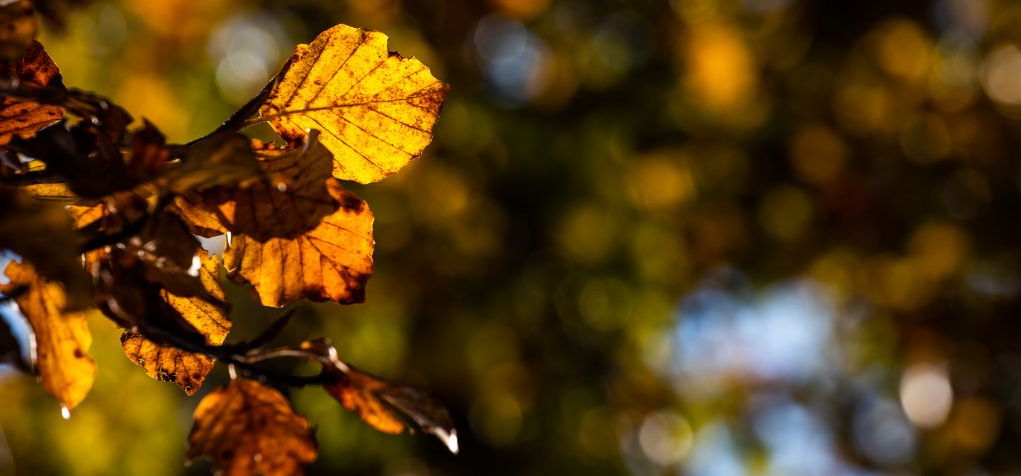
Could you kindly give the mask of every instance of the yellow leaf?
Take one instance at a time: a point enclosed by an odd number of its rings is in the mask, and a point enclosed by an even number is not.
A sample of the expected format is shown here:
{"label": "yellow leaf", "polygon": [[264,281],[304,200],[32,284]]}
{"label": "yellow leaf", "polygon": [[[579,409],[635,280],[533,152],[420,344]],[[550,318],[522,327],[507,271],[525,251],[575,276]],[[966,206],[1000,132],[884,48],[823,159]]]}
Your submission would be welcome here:
{"label": "yellow leaf", "polygon": [[321,141],[334,155],[333,173],[336,178],[366,183],[378,181],[398,171],[412,159],[420,156],[432,139],[432,131],[449,86],[436,79],[428,68],[415,58],[403,58],[387,49],[387,36],[379,32],[338,25],[322,33],[310,45],[299,45],[281,73],[260,113],[282,137],[292,142],[299,142],[309,129],[322,131]]}
{"label": "yellow leaf", "polygon": [[361,302],[364,297],[364,286],[372,271],[372,255],[374,244],[372,233],[373,216],[365,202],[343,188],[338,180],[330,177],[330,153],[313,139],[304,149],[290,150],[269,148],[260,144],[255,146],[264,174],[272,179],[257,182],[245,188],[214,188],[201,193],[190,193],[177,197],[175,204],[179,213],[191,226],[194,233],[210,236],[230,232],[231,239],[224,254],[225,265],[231,278],[238,282],[252,284],[261,303],[268,306],[283,306],[304,298],[316,301],[332,300],[343,303]]}
{"label": "yellow leaf", "polygon": [[263,242],[244,234],[234,235],[224,254],[224,263],[230,277],[237,282],[252,284],[262,305],[278,307],[284,306],[304,298],[313,301],[331,300],[345,304],[363,302],[365,284],[372,272],[372,252],[375,244],[372,235],[373,215],[366,203],[353,194],[343,189],[337,180],[330,178],[326,183],[328,194],[341,205],[334,213],[323,218],[316,227],[294,238],[272,238]]}
{"label": "yellow leaf", "polygon": [[87,353],[92,341],[84,313],[62,313],[66,300],[63,288],[58,284],[46,281],[38,275],[31,265],[11,261],[4,272],[10,280],[10,284],[0,285],[0,291],[7,293],[24,286],[29,289],[15,300],[21,312],[27,319],[35,336],[37,367],[42,386],[68,409],[73,409],[85,398],[92,386],[97,366]]}
{"label": "yellow leaf", "polygon": [[[27,138],[34,136],[36,131],[62,118],[62,112],[59,107],[39,104],[31,101],[4,96],[0,101],[0,145],[6,145],[16,136]],[[8,66],[7,75],[18,78],[22,87],[41,87],[49,85],[51,81],[59,81],[59,70],[38,42],[34,42],[19,61]]]}
{"label": "yellow leaf", "polygon": [[[183,351],[173,347],[156,344],[133,332],[127,330],[121,337],[122,346],[128,358],[144,369],[147,374],[154,379],[174,383],[189,395],[193,395],[199,388],[216,361],[208,356]],[[161,295],[182,317],[205,337],[207,344],[216,345],[222,344],[230,330],[231,324],[223,308],[198,297],[180,297],[163,290]],[[201,249],[198,256],[201,261],[199,277],[203,285],[211,295],[222,300],[226,297],[219,281],[219,259]]]}
{"label": "yellow leaf", "polygon": [[225,387],[214,390],[199,403],[194,414],[194,424],[189,435],[188,459],[204,455],[212,458],[218,475],[243,476],[261,474],[268,476],[291,476],[303,473],[302,466],[315,460],[317,449],[306,419],[295,413],[284,396],[275,390],[252,380],[235,379]]}

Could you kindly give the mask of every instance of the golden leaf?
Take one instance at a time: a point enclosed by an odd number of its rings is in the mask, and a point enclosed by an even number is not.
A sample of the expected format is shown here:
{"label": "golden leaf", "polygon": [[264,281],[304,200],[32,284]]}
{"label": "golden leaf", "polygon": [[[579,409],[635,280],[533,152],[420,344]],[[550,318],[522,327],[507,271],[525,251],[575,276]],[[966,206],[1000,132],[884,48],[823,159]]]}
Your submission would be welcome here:
{"label": "golden leaf", "polygon": [[[0,101],[0,145],[6,145],[16,136],[27,138],[34,136],[38,130],[62,118],[61,108],[50,105],[44,105],[31,101],[4,96]],[[53,81],[60,81],[59,70],[38,42],[34,42],[28,49],[20,60],[8,66],[7,76],[18,78],[21,87],[45,87]]]}
{"label": "golden leaf", "polygon": [[285,139],[295,143],[305,137],[307,130],[322,130],[322,142],[334,156],[333,173],[336,178],[366,183],[378,181],[398,171],[414,158],[419,157],[432,139],[432,131],[449,87],[434,77],[429,69],[415,58],[403,58],[387,49],[388,37],[382,33],[338,25],[322,33],[309,45],[299,45],[279,76],[259,113]]}
{"label": "golden leaf", "polygon": [[364,421],[374,428],[384,433],[397,434],[405,430],[406,426],[403,422],[380,397],[380,393],[390,388],[390,384],[354,369],[350,369],[342,374],[340,380],[336,383],[324,385],[324,389],[332,396],[341,403],[344,408],[355,413]]}
{"label": "golden leaf", "polygon": [[306,418],[295,413],[284,396],[275,390],[252,380],[236,379],[224,387],[214,390],[199,403],[194,414],[194,424],[189,435],[188,459],[204,455],[212,458],[218,474],[237,476],[262,474],[266,476],[291,476],[303,473],[302,466],[315,460],[317,449]]}
{"label": "golden leaf", "polygon": [[87,353],[92,341],[84,313],[62,313],[66,300],[64,290],[59,284],[46,281],[38,275],[31,265],[11,261],[4,272],[10,280],[10,284],[0,285],[0,291],[7,293],[24,286],[29,288],[15,300],[21,312],[27,319],[35,336],[37,367],[43,387],[68,409],[73,409],[85,398],[92,386],[97,366]]}
{"label": "golden leaf", "polygon": [[[199,388],[214,365],[215,360],[205,355],[187,352],[173,347],[156,344],[131,331],[125,331],[121,338],[122,346],[128,358],[144,369],[148,376],[158,380],[176,383],[187,395],[193,395]],[[205,337],[207,344],[216,345],[222,344],[230,330],[231,324],[223,308],[198,297],[180,297],[163,290],[161,295],[182,317]],[[226,297],[218,279],[219,259],[201,249],[198,256],[201,261],[199,277],[203,285],[211,295],[222,300]]]}
{"label": "golden leaf", "polygon": [[343,188],[337,180],[331,178],[326,181],[326,191],[340,206],[333,214],[323,217],[316,227],[294,238],[272,238],[263,242],[244,234],[234,235],[224,253],[224,263],[230,277],[238,283],[251,283],[262,305],[280,307],[302,299],[317,301],[330,300],[345,304],[363,302],[365,284],[372,272],[372,255],[374,244],[372,233],[373,215],[365,202]]}
{"label": "golden leaf", "polygon": [[322,218],[336,211],[338,204],[327,191],[326,182],[331,173],[330,154],[320,143],[313,141],[305,149],[291,150],[273,148],[257,143],[255,147],[263,174],[274,179],[259,181],[243,188],[218,188],[203,192],[190,192],[176,198],[176,203],[182,215],[197,234],[208,236],[218,235],[227,232],[248,235],[260,241],[276,238],[295,238],[316,227]]}
{"label": "golden leaf", "polygon": [[231,278],[240,283],[251,283],[263,306],[283,306],[304,298],[316,301],[332,300],[343,303],[361,302],[364,298],[364,285],[372,271],[372,253],[374,246],[372,235],[373,216],[365,202],[346,190],[330,174],[329,151],[312,139],[302,150],[287,150],[271,148],[259,144],[255,146],[264,174],[274,179],[257,182],[245,188],[214,188],[201,193],[190,193],[177,197],[175,204],[179,213],[190,225],[194,233],[210,236],[230,232],[231,239],[224,254],[225,265]]}

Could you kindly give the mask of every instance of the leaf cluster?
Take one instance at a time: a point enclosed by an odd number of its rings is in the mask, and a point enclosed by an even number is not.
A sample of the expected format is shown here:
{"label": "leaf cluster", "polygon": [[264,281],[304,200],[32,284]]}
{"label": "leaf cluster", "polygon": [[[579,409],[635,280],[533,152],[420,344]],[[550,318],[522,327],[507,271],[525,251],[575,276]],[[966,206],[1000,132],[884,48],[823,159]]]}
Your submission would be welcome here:
{"label": "leaf cluster", "polygon": [[[315,458],[316,448],[308,423],[292,409],[284,396],[267,385],[318,385],[373,427],[392,434],[415,428],[438,435],[454,452],[458,441],[448,413],[439,402],[419,390],[395,386],[350,367],[324,338],[289,347],[266,348],[294,313],[292,306],[260,336],[246,343],[225,343],[232,325],[220,275],[251,288],[253,296],[264,306],[283,307],[305,300],[350,304],[363,301],[365,285],[373,271],[373,215],[366,203],[343,187],[342,179],[370,183],[395,173],[426,148],[448,88],[418,61],[387,51],[385,34],[339,25],[324,32],[308,45],[301,45],[265,88],[214,132],[185,144],[170,144],[158,128],[103,97],[65,86],[56,65],[35,38],[38,22],[32,2],[18,1],[0,7],[0,228],[0,248],[21,257],[6,267],[5,301],[13,301],[28,323],[36,344],[26,359],[21,356],[18,340],[5,325],[0,331],[0,357],[38,375],[43,387],[70,412],[87,396],[97,368],[87,352],[92,340],[84,316],[93,308],[125,329],[120,342],[127,356],[154,379],[174,383],[190,396],[196,393],[217,361],[229,364],[232,383],[207,395],[196,409],[189,457],[207,455],[227,474],[294,474]],[[263,364],[278,357],[319,363],[323,371],[313,376],[284,374]],[[281,143],[265,143],[245,136],[243,128],[266,121],[280,134]],[[203,250],[197,237],[227,236],[222,259]]]}

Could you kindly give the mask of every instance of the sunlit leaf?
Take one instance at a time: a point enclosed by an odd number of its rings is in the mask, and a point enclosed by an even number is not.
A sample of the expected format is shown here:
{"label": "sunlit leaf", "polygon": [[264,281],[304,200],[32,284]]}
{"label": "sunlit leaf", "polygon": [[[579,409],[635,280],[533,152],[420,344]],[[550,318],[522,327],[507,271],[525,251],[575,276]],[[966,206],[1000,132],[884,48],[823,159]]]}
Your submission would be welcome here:
{"label": "sunlit leaf", "polygon": [[[28,100],[5,96],[0,99],[0,145],[8,144],[15,136],[26,138],[34,136],[38,130],[62,118],[62,110],[55,105],[42,104]],[[33,41],[21,59],[3,67],[3,74],[9,78],[16,78],[17,88],[36,87],[43,87],[53,84],[60,84],[59,70],[40,44]]]}
{"label": "sunlit leaf", "polygon": [[323,217],[316,227],[295,238],[273,238],[263,241],[244,234],[234,235],[224,253],[224,263],[230,277],[237,282],[251,284],[262,305],[278,307],[303,299],[318,301],[330,300],[346,304],[364,301],[364,287],[372,271],[372,252],[375,244],[372,235],[373,215],[366,203],[353,194],[343,189],[335,179],[330,178],[326,183],[329,194],[340,206],[333,214]]}
{"label": "sunlit leaf", "polygon": [[260,144],[256,145],[262,172],[267,178],[245,187],[221,188],[202,192],[186,193],[175,201],[182,215],[192,226],[195,232],[207,236],[219,235],[228,232],[247,235],[260,241],[276,238],[295,238],[315,228],[322,218],[336,211],[339,205],[327,190],[326,182],[330,177],[330,152],[317,142],[313,141],[304,148],[295,150],[274,148]]}
{"label": "sunlit leaf", "polygon": [[92,386],[96,371],[96,366],[92,358],[87,353],[92,341],[84,313],[66,313],[62,311],[66,300],[63,288],[60,284],[47,281],[38,275],[31,265],[11,261],[4,272],[11,282],[0,286],[0,291],[7,293],[20,287],[27,286],[27,290],[15,300],[21,312],[27,319],[35,338],[37,367],[42,386],[68,409],[73,409],[85,398]]}
{"label": "sunlit leaf", "polygon": [[403,58],[387,49],[387,36],[379,32],[338,25],[322,33],[309,45],[299,45],[281,73],[260,113],[282,137],[292,142],[301,142],[309,129],[322,131],[321,141],[334,156],[333,174],[338,178],[366,183],[380,180],[398,171],[414,158],[419,157],[432,139],[432,131],[448,89],[447,85],[436,79],[428,68],[415,58]]}
{"label": "sunlit leaf", "polygon": [[225,387],[214,390],[200,402],[194,413],[194,423],[188,438],[189,443],[188,458],[192,459],[201,456],[211,457],[218,473],[233,476],[261,474],[267,476],[290,476],[302,474],[304,465],[315,460],[317,449],[307,421],[295,412],[282,394],[253,380],[236,379]]}
{"label": "sunlit leaf", "polygon": [[[134,332],[126,331],[121,338],[122,345],[128,358],[143,368],[150,377],[163,381],[175,383],[189,395],[194,395],[215,363],[214,359],[205,355],[187,352],[168,345],[157,344]],[[164,290],[161,295],[187,321],[206,338],[206,344],[217,345],[222,344],[229,331],[231,324],[223,307],[195,297],[184,297],[176,296]],[[219,259],[200,249],[201,267],[199,274],[202,283],[208,290],[210,294],[222,300],[225,296],[219,281]]]}

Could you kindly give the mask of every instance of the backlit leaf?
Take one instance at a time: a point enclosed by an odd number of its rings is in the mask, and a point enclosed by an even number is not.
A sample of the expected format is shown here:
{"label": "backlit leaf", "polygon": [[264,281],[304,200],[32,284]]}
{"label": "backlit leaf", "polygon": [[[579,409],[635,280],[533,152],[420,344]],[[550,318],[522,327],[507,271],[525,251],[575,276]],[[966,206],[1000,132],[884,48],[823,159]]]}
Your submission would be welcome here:
{"label": "backlit leaf", "polygon": [[211,458],[218,473],[230,476],[243,476],[261,474],[267,476],[290,476],[302,474],[304,465],[315,460],[317,449],[306,419],[295,413],[286,399],[282,394],[253,380],[235,379],[225,387],[214,390],[199,403],[194,414],[194,423],[188,438],[189,443],[188,459],[206,455]]}
{"label": "backlit leaf", "polygon": [[[0,100],[0,145],[8,144],[15,136],[26,138],[34,136],[38,130],[62,118],[62,111],[58,106],[41,104],[29,100],[4,96]],[[33,42],[20,60],[3,67],[3,74],[10,78],[17,78],[18,88],[34,87],[38,88],[60,83],[60,77],[58,68],[39,43]]]}
{"label": "backlit leaf", "polygon": [[[121,339],[122,345],[128,358],[143,368],[150,377],[163,381],[174,382],[189,395],[194,395],[215,363],[214,359],[205,355],[186,352],[171,346],[157,344],[134,332],[125,331]],[[162,297],[187,321],[205,337],[207,344],[216,345],[222,344],[228,334],[231,324],[223,307],[196,297],[180,297],[163,290]],[[202,283],[212,295],[223,300],[225,296],[219,281],[219,259],[200,249],[201,268],[199,274]]]}
{"label": "backlit leaf", "polygon": [[97,367],[87,352],[92,340],[84,313],[66,313],[62,311],[65,303],[65,294],[62,285],[47,281],[38,275],[31,265],[11,261],[4,272],[11,282],[0,286],[0,291],[8,293],[17,288],[27,285],[27,290],[15,300],[22,314],[26,317],[35,337],[37,367],[42,386],[68,409],[73,409],[85,398],[92,386]]}
{"label": "backlit leaf", "polygon": [[366,203],[353,194],[343,189],[337,180],[330,178],[326,183],[328,193],[340,206],[333,214],[323,217],[316,227],[294,238],[273,238],[263,241],[244,234],[234,235],[224,253],[224,263],[230,277],[236,282],[252,284],[261,304],[268,306],[281,307],[302,299],[317,301],[330,300],[346,304],[364,301],[364,287],[372,271],[372,255],[374,244],[372,233],[373,215]]}
{"label": "backlit leaf", "polygon": [[441,440],[455,455],[459,449],[456,429],[447,409],[438,399],[420,390],[410,387],[393,385],[371,375],[360,371],[341,361],[335,348],[327,339],[320,338],[302,343],[301,349],[313,356],[323,364],[323,375],[334,377],[331,383],[325,383],[322,387],[346,409],[353,412],[372,427],[382,432],[396,434],[411,428],[408,423],[412,423],[421,431],[432,434]]}
{"label": "backlit leaf", "polygon": [[449,87],[434,77],[429,69],[415,58],[403,58],[387,49],[388,37],[382,33],[338,25],[320,34],[311,44],[298,46],[281,73],[260,112],[262,120],[267,120],[280,135],[291,142],[301,142],[309,129],[322,131],[321,141],[334,156],[333,173],[337,178],[365,183],[378,181],[398,171],[414,158],[419,157],[432,139],[433,128]]}
{"label": "backlit leaf", "polygon": [[194,192],[178,197],[176,202],[183,216],[192,226],[195,233],[211,236],[228,232],[247,235],[261,241],[277,238],[294,238],[314,229],[322,218],[336,211],[338,204],[327,190],[326,182],[330,177],[330,152],[317,142],[312,140],[305,148],[294,150],[273,148],[257,143],[256,148],[262,173],[268,178],[241,188],[220,188],[200,193]]}

